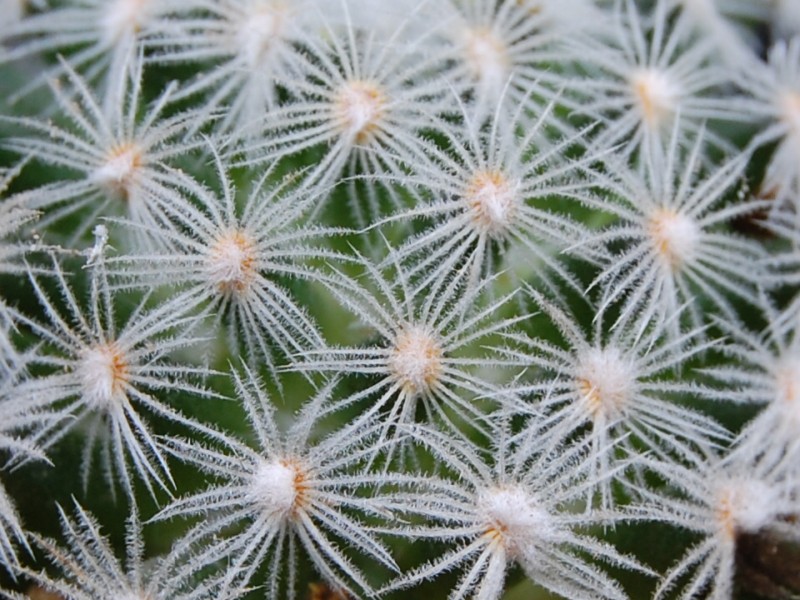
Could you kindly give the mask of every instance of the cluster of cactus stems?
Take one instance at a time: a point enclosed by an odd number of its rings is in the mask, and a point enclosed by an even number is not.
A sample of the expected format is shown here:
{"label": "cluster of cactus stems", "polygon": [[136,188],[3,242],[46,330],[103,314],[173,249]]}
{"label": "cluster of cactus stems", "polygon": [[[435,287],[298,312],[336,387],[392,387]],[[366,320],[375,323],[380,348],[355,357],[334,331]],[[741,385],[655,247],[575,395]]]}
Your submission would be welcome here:
{"label": "cluster of cactus stems", "polygon": [[391,599],[788,599],[800,597],[800,1],[781,0],[0,0],[0,597],[80,600]]}

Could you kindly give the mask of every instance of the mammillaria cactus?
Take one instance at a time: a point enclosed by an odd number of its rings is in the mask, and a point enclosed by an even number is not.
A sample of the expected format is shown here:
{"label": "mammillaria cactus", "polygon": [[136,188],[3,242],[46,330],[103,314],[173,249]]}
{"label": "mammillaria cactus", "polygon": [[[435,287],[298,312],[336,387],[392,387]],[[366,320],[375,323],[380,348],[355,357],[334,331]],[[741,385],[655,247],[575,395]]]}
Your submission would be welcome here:
{"label": "mammillaria cactus", "polygon": [[0,0],[0,492],[0,597],[81,600],[400,598],[504,600],[537,599],[788,599],[800,596],[800,24],[794,0],[236,0]]}

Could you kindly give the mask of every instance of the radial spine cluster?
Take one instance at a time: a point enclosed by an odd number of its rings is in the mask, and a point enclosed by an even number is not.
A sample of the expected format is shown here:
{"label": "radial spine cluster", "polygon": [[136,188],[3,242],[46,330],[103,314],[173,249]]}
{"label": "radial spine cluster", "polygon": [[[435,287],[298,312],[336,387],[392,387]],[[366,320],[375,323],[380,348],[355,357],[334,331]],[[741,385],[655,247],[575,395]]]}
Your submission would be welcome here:
{"label": "radial spine cluster", "polygon": [[12,600],[353,600],[357,599],[510,600],[559,597],[569,600],[789,600],[800,591],[800,0],[0,0],[0,568],[0,597]]}

